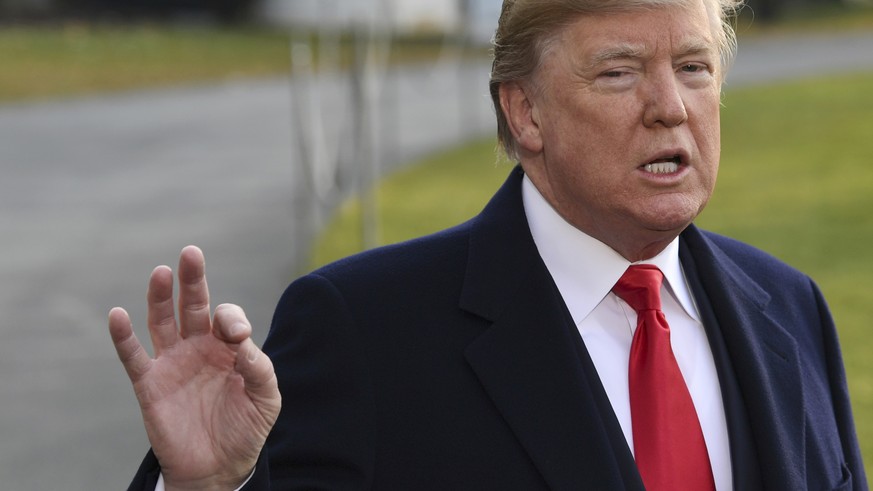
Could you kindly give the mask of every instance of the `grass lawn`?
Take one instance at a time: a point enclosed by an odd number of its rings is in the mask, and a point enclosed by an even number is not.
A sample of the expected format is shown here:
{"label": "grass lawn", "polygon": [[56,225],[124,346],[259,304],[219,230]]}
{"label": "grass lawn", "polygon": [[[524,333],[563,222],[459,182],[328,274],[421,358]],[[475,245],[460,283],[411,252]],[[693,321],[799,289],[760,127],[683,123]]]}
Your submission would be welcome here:
{"label": "grass lawn", "polygon": [[[274,29],[258,29],[143,25],[123,26],[90,26],[86,24],[69,24],[58,27],[0,27],[0,56],[3,66],[0,76],[0,101],[40,99],[136,88],[164,86],[232,78],[287,74],[291,69],[291,40],[304,40],[303,34]],[[432,60],[444,54],[442,38],[418,36],[397,40],[389,52],[391,61],[397,63]],[[338,63],[349,65],[351,52],[349,40],[346,36],[342,41]],[[470,49],[468,55],[485,55],[485,49]]]}
{"label": "grass lawn", "polygon": [[57,28],[15,27],[0,29],[0,57],[3,61],[3,73],[0,77],[0,100],[34,99],[123,89],[171,85],[190,81],[211,80],[238,76],[254,76],[287,72],[289,65],[288,37],[279,32],[205,29],[179,29],[144,26],[126,28],[98,27],[76,24]]}
{"label": "grass lawn", "polygon": [[[821,286],[829,302],[840,331],[859,433],[868,469],[873,469],[873,355],[873,337],[869,326],[873,317],[873,142],[873,73],[732,91],[725,95],[723,113],[723,152],[718,186],[712,201],[698,221],[701,226],[752,243],[810,274]],[[473,143],[426,159],[385,179],[378,189],[383,243],[393,242],[431,232],[459,222],[477,213],[507,174],[510,164],[497,164],[494,140]],[[358,208],[353,201],[343,206],[314,247],[314,266],[356,252],[360,248]]]}

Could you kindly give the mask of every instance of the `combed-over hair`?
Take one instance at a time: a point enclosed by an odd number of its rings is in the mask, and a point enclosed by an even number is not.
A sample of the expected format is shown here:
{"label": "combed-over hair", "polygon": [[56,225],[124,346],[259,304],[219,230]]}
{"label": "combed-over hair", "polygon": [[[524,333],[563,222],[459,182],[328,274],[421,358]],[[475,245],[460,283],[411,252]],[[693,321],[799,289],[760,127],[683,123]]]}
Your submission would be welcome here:
{"label": "combed-over hair", "polygon": [[500,104],[499,88],[502,83],[530,79],[541,63],[545,52],[566,25],[570,24],[581,15],[636,11],[676,5],[686,5],[696,1],[703,1],[714,24],[720,24],[721,28],[716,32],[723,73],[730,64],[736,52],[736,38],[732,24],[744,0],[504,0],[496,32],[493,39],[493,62],[490,80],[490,90],[497,118],[498,139],[508,157],[512,159],[518,159],[516,142]]}

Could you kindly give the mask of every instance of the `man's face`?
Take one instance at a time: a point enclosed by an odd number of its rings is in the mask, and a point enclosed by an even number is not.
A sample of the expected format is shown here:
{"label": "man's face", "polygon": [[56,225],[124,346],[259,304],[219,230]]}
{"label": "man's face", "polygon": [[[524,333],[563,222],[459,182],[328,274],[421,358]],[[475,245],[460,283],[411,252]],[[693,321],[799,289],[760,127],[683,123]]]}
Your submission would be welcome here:
{"label": "man's face", "polygon": [[721,67],[713,25],[702,3],[688,8],[672,7],[640,12],[581,17],[567,28],[546,53],[532,83],[525,87],[532,131],[519,139],[524,169],[552,206],[571,224],[609,245],[632,261],[654,255],[697,216],[709,199],[715,184],[720,151],[719,118]]}

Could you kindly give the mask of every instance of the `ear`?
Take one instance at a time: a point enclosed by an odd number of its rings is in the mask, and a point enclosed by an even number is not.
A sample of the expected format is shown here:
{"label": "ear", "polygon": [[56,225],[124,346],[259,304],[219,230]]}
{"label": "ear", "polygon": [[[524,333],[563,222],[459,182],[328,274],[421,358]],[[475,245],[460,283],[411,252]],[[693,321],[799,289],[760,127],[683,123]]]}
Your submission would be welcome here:
{"label": "ear", "polygon": [[518,82],[505,82],[500,84],[499,89],[500,104],[510,129],[518,145],[518,149],[521,154],[537,154],[542,151],[543,145],[541,130],[535,105],[529,93],[532,89]]}

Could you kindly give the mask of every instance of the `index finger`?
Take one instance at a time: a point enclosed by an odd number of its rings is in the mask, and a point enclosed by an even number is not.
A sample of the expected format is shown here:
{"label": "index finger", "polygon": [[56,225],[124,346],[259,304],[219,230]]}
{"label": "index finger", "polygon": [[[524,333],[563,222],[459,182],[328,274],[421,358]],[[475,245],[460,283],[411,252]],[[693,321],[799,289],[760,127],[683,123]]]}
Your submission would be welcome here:
{"label": "index finger", "polygon": [[205,274],[205,260],[202,252],[197,246],[187,246],[181,251],[178,270],[179,286],[179,311],[180,333],[183,338],[198,334],[205,334],[211,331],[209,295]]}
{"label": "index finger", "polygon": [[128,313],[124,309],[116,307],[109,312],[109,331],[118,356],[131,381],[136,384],[147,371],[151,365],[151,359],[134,334]]}

